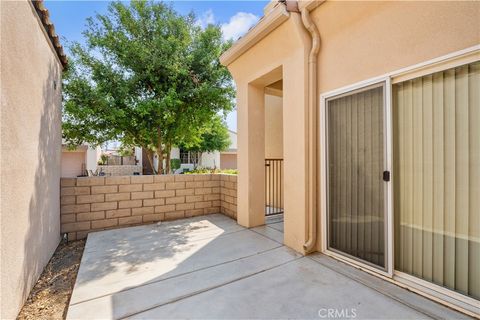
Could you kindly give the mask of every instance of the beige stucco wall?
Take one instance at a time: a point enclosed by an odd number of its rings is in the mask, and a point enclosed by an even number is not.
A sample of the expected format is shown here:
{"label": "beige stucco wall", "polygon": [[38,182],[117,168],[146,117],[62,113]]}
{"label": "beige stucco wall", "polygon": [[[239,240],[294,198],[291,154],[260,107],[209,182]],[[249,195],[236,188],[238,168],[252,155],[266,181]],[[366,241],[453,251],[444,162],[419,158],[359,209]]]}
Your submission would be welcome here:
{"label": "beige stucco wall", "polygon": [[[283,117],[282,96],[278,96],[265,94],[265,159],[283,159]],[[279,172],[272,168],[268,168],[266,172],[271,172],[271,180],[270,184],[266,183],[265,195],[270,195],[270,199],[266,199],[265,204],[274,207],[283,207],[284,203],[284,192],[283,183],[284,171]],[[277,161],[277,166],[280,165]],[[267,181],[269,178],[267,175]]]}
{"label": "beige stucco wall", "polygon": [[[480,3],[476,2],[334,2],[326,1],[311,13],[320,33],[321,46],[318,58],[318,98],[321,93],[418,63],[475,45],[480,44]],[[307,92],[306,81],[307,55],[310,43],[309,37],[300,31],[301,22],[297,13],[290,13],[289,19],[228,65],[237,85],[239,165],[238,192],[238,221],[242,224],[251,226],[264,222],[260,217],[262,193],[264,186],[258,162],[264,150],[265,137],[259,128],[264,120],[264,105],[259,98],[263,93],[263,87],[279,79],[270,77],[272,70],[282,68],[284,109],[283,115],[285,176],[285,243],[298,251],[303,252],[302,245],[306,239],[307,184],[309,178],[316,179],[318,191],[320,177],[307,177],[307,121],[306,104]],[[317,208],[318,230],[320,231],[320,212]],[[321,164],[317,160],[317,171]],[[319,232],[317,240],[323,235]],[[316,247],[320,249],[320,240]],[[317,100],[317,111],[320,104]]]}
{"label": "beige stucco wall", "polygon": [[1,2],[0,18],[1,24],[1,140],[0,153],[1,181],[0,185],[1,229],[1,311],[0,318],[5,319],[15,318],[31,288],[38,278],[59,242],[60,222],[59,186],[61,146],[61,78],[61,66],[49,44],[37,19],[30,3],[26,1]]}
{"label": "beige stucco wall", "polygon": [[337,2],[327,1],[313,12],[312,16],[319,29],[322,41],[318,67],[319,85],[320,93],[393,71],[475,45],[480,44],[480,2],[431,2],[427,1],[397,2],[393,1],[373,2]]}
{"label": "beige stucco wall", "polygon": [[[476,45],[480,44],[480,2],[474,2],[362,2],[335,2],[327,1],[313,11],[312,16],[320,32],[322,43],[319,56],[318,73],[318,86],[319,94],[403,68]],[[321,249],[321,237],[318,237],[317,248]],[[317,230],[321,230],[320,218]],[[324,213],[319,211],[319,216]],[[320,186],[316,189],[320,192]]]}
{"label": "beige stucco wall", "polygon": [[265,158],[283,158],[283,118],[282,97],[275,96],[266,94],[265,97]]}

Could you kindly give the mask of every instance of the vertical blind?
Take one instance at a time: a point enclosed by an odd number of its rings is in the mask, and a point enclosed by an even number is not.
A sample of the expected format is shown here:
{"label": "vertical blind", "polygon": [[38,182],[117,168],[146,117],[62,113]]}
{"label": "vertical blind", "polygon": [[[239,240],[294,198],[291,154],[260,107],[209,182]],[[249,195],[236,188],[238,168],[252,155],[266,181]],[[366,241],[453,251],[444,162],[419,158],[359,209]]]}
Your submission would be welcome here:
{"label": "vertical blind", "polygon": [[328,249],[334,249],[385,268],[384,190],[384,183],[382,179],[384,164],[383,120],[384,90],[383,86],[379,86],[362,91],[332,98],[327,100],[328,122]]}
{"label": "vertical blind", "polygon": [[395,265],[396,270],[404,272],[475,298],[480,300],[480,61],[470,64],[399,83],[393,85],[394,193]]}

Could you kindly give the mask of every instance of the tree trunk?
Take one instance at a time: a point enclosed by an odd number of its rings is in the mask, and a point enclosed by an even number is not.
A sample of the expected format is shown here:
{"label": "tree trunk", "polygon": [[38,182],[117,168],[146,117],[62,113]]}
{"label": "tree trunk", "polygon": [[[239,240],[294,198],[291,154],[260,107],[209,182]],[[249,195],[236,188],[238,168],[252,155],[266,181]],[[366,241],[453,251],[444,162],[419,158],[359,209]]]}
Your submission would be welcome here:
{"label": "tree trunk", "polygon": [[146,153],[148,161],[153,172],[153,174],[156,174],[156,170],[154,166],[153,158],[154,152],[151,150],[147,148],[144,149],[146,149]]}
{"label": "tree trunk", "polygon": [[195,170],[197,169],[199,164],[200,160],[199,152],[195,151],[194,151],[190,153],[195,155],[194,156],[193,158],[196,160],[193,161],[194,169]]}
{"label": "tree trunk", "polygon": [[171,173],[171,166],[170,162],[171,154],[171,146],[172,145],[168,144],[166,146],[166,173],[169,174]]}
{"label": "tree trunk", "polygon": [[197,152],[198,162],[197,166],[198,166],[202,167],[203,165],[202,157],[203,153],[201,152]]}
{"label": "tree trunk", "polygon": [[157,133],[158,137],[157,146],[158,166],[157,174],[162,174],[164,173],[163,160],[163,151],[162,138],[160,128],[157,128]]}

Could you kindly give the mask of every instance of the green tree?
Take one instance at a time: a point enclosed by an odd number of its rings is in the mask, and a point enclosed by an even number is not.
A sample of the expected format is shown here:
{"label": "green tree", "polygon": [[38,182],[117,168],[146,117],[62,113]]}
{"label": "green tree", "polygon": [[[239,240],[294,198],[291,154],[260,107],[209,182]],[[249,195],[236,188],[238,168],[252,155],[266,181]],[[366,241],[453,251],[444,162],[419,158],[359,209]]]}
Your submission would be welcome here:
{"label": "green tree", "polygon": [[231,143],[230,138],[227,127],[225,123],[220,116],[216,116],[211,118],[211,120],[207,122],[198,130],[197,134],[193,135],[193,139],[187,142],[180,145],[181,148],[187,150],[191,152],[198,152],[201,159],[201,153],[206,152],[223,151],[229,148]]}
{"label": "green tree", "polygon": [[[74,145],[84,142],[99,144],[109,140],[119,140],[126,146],[139,146],[147,150],[149,160],[152,167],[154,153],[159,157],[157,173],[169,172],[171,147],[181,141],[189,143],[197,140],[202,127],[220,112],[226,113],[231,110],[234,92],[230,75],[227,69],[220,64],[219,56],[230,44],[223,41],[219,27],[212,25],[202,29],[196,25],[194,15],[183,16],[178,14],[169,6],[160,2],[133,1],[128,4],[117,2],[111,3],[106,14],[87,19],[87,27],[83,33],[86,44],[73,43],[70,47],[71,54],[69,69],[64,76],[64,110],[63,133],[68,143]],[[164,171],[163,164],[164,158],[168,167]]]}

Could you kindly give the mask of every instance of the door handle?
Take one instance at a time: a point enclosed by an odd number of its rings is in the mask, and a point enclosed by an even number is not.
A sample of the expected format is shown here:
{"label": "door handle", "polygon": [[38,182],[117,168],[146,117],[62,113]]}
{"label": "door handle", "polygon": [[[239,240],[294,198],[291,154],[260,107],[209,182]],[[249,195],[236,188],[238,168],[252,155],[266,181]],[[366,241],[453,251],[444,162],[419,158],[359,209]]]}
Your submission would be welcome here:
{"label": "door handle", "polygon": [[383,181],[388,182],[390,181],[390,171],[384,171],[383,174]]}

